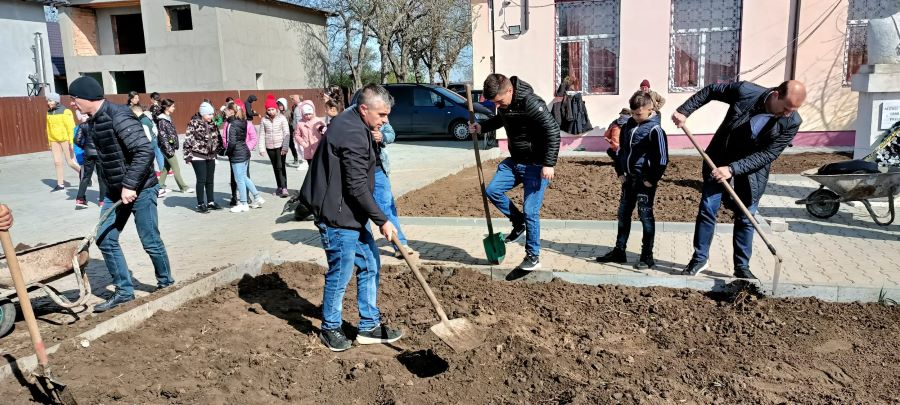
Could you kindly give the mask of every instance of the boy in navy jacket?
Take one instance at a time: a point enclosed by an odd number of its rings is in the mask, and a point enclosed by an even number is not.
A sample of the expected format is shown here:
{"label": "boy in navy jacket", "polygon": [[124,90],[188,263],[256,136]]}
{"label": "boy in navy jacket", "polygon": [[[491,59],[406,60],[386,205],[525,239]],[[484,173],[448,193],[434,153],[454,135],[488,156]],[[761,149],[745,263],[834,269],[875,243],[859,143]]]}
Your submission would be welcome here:
{"label": "boy in navy jacket", "polygon": [[655,221],[653,213],[653,204],[658,184],[668,164],[668,150],[666,134],[660,125],[660,116],[654,109],[654,103],[649,93],[638,91],[629,100],[632,116],[622,128],[620,135],[620,147],[616,164],[616,172],[622,188],[618,213],[618,232],[614,249],[605,255],[595,259],[602,263],[626,263],[626,245],[630,234],[632,213],[637,205],[640,220],[643,226],[643,234],[641,255],[634,267],[638,269],[653,268],[655,264],[652,253],[655,235]]}

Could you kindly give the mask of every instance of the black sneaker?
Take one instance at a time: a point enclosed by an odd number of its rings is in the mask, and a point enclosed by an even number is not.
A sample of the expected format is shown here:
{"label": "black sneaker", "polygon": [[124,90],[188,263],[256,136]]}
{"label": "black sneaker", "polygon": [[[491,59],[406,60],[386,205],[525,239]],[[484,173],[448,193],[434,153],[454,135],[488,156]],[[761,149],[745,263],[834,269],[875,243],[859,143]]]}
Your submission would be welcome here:
{"label": "black sneaker", "polygon": [[238,199],[237,201],[236,197],[232,197],[229,202],[229,206],[232,207],[238,205]]}
{"label": "black sneaker", "polygon": [[347,339],[342,330],[340,328],[336,329],[323,329],[320,333],[320,340],[326,347],[332,351],[337,352],[345,351],[351,347],[351,342]]}
{"label": "black sneaker", "polygon": [[708,261],[699,262],[696,260],[692,259],[689,263],[683,270],[681,274],[688,276],[695,276],[700,274],[700,273],[709,269]]}
{"label": "black sneaker", "polygon": [[638,262],[634,266],[634,268],[640,270],[649,269],[653,269],[655,266],[655,261],[652,252],[648,253],[643,253],[641,254]]}
{"label": "black sneaker", "polygon": [[526,256],[522,262],[517,268],[524,271],[531,271],[536,270],[541,268],[541,263],[540,265],[539,257],[528,254]]}
{"label": "black sneaker", "polygon": [[603,256],[596,257],[595,262],[606,263],[626,263],[627,260],[625,251],[619,248],[615,248]]}
{"label": "black sneaker", "polygon": [[220,210],[224,208],[214,202],[210,202],[212,203],[208,203],[207,206],[209,210]]}
{"label": "black sneaker", "polygon": [[517,224],[513,223],[513,228],[507,236],[506,235],[505,242],[507,243],[511,243],[516,241],[520,239],[525,232],[526,228],[524,222]]}
{"label": "black sneaker", "polygon": [[389,328],[383,324],[381,324],[369,331],[359,330],[356,339],[357,343],[362,344],[370,344],[391,343],[400,339],[404,334],[400,331]]}
{"label": "black sneaker", "polygon": [[734,278],[752,279],[756,279],[757,278],[750,270],[749,266],[736,266],[734,270]]}
{"label": "black sneaker", "polygon": [[56,192],[60,191],[65,190],[65,187],[61,185],[57,185],[50,191],[52,192]]}
{"label": "black sneaker", "polygon": [[197,212],[202,213],[208,213],[209,211],[209,209],[207,205],[205,204],[198,204],[196,208]]}
{"label": "black sneaker", "polygon": [[93,312],[95,313],[99,313],[107,311],[127,302],[134,300],[134,296],[127,296],[116,293],[110,298],[106,301],[95,306],[94,305]]}

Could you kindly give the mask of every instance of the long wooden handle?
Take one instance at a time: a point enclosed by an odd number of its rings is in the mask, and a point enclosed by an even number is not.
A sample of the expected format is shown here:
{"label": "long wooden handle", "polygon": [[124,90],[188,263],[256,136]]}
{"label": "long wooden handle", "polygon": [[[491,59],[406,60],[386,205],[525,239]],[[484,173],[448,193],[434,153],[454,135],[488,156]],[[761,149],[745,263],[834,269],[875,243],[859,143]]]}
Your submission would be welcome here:
{"label": "long wooden handle", "polygon": [[40,365],[45,367],[49,364],[44,343],[41,337],[25,284],[12,242],[8,231],[0,231],[0,241],[14,285],[21,309]]}
{"label": "long wooden handle", "polygon": [[[738,206],[741,211],[749,220],[771,253],[776,259],[776,266],[773,281],[773,295],[777,290],[783,258],[777,252],[774,245],[770,241],[767,236],[762,230],[755,218],[750,212],[731,186],[728,181],[722,181],[721,183]],[[700,154],[707,165],[713,171],[717,169],[716,165],[700,146],[691,132],[686,126],[682,125],[682,130]]]}
{"label": "long wooden handle", "polygon": [[407,264],[410,268],[437,312],[441,322],[448,324],[449,320],[441,305],[434,294],[429,285],[420,271],[400,242],[396,233],[391,235],[391,241],[400,252]]}
{"label": "long wooden handle", "polygon": [[[483,202],[488,231],[489,236],[493,234],[493,230],[488,201],[486,195],[486,190],[483,172],[480,155],[480,150],[478,136],[478,132],[473,132],[472,135],[476,160],[477,169]],[[467,84],[466,86],[467,102],[470,123],[477,123],[476,119],[471,92],[471,86]]]}

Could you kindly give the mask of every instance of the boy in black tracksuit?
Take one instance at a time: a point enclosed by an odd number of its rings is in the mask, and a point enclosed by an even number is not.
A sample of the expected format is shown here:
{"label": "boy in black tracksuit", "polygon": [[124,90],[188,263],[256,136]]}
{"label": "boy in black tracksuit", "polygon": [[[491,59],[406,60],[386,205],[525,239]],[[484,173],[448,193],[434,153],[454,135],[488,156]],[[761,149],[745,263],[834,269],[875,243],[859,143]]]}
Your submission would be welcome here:
{"label": "boy in black tracksuit", "polygon": [[621,130],[616,172],[622,185],[620,204],[618,211],[618,232],[614,249],[605,255],[599,257],[595,260],[602,263],[626,263],[626,246],[630,233],[632,212],[637,205],[640,220],[643,226],[642,248],[640,258],[634,267],[638,269],[653,268],[655,264],[652,253],[655,235],[655,221],[653,213],[653,203],[658,184],[668,164],[668,150],[666,134],[660,125],[660,116],[654,110],[652,98],[646,92],[638,91],[629,100],[632,116]]}

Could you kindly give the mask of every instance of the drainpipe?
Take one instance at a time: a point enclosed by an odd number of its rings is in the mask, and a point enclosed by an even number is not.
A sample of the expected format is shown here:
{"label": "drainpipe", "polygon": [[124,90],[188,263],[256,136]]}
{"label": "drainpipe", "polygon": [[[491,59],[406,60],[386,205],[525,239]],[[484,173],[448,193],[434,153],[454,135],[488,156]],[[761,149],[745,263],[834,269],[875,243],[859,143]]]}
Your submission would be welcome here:
{"label": "drainpipe", "polygon": [[495,30],[494,1],[496,0],[488,0],[488,5],[490,17],[490,28],[492,47],[491,62],[491,74],[496,73],[496,49]]}
{"label": "drainpipe", "polygon": [[524,34],[528,31],[529,25],[529,0],[522,0],[521,5],[522,11],[521,24],[522,26],[520,35]]}
{"label": "drainpipe", "polygon": [[792,80],[796,78],[797,52],[799,45],[798,40],[799,42],[800,21],[801,7],[802,0],[794,0],[793,12],[792,31],[791,50],[789,71],[789,75],[788,79]]}
{"label": "drainpipe", "polygon": [[45,66],[45,56],[44,52],[42,34],[39,32],[35,32],[35,44],[36,50],[35,54],[36,74],[40,75],[41,79],[40,87],[41,89],[41,94],[46,94],[48,84]]}

